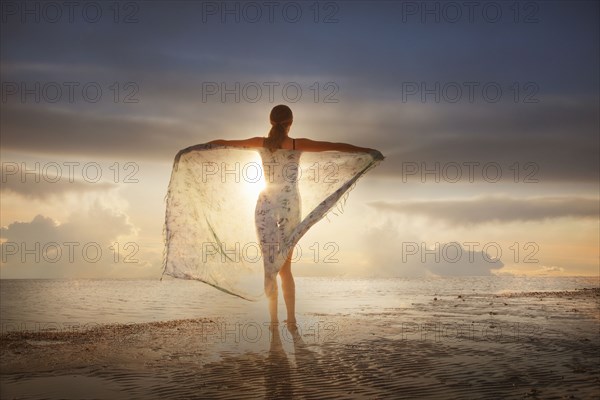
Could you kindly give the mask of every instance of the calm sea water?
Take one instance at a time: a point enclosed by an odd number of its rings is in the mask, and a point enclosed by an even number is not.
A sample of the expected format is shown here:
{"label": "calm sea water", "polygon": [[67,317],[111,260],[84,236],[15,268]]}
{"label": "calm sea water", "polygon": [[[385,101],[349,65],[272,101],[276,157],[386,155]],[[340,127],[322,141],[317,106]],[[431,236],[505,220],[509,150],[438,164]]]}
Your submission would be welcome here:
{"label": "calm sea water", "polygon": [[[200,282],[172,279],[160,281],[156,280],[0,280],[0,320],[3,332],[13,330],[51,328],[54,323],[60,329],[72,325],[87,326],[110,323],[133,323],[205,317],[264,317],[266,313],[266,301],[250,302],[228,295]],[[298,314],[307,315],[367,315],[386,310],[405,310],[409,313],[417,304],[430,301],[433,296],[455,298],[459,295],[478,295],[485,296],[509,292],[558,291],[599,287],[598,277],[477,277],[410,279],[363,279],[298,277],[296,281],[297,303]],[[280,299],[281,309],[284,302]]]}

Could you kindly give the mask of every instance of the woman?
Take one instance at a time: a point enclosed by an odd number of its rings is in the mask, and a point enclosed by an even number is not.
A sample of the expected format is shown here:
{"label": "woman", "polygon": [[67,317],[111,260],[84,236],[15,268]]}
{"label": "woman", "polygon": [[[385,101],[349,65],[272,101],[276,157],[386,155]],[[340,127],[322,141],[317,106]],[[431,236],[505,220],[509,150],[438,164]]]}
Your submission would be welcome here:
{"label": "woman", "polygon": [[[260,241],[264,266],[264,289],[269,302],[269,311],[272,324],[278,322],[277,303],[278,296],[277,273],[281,277],[283,296],[286,305],[288,326],[296,325],[295,310],[295,285],[291,268],[292,246],[288,247],[287,239],[301,222],[300,202],[301,200],[298,188],[298,168],[288,168],[292,165],[298,166],[302,152],[312,152],[335,151],[353,153],[370,153],[376,161],[384,158],[377,150],[344,143],[336,143],[306,139],[293,139],[288,136],[293,120],[292,109],[282,104],[273,108],[270,114],[271,128],[267,138],[255,137],[243,140],[213,140],[210,144],[223,146],[258,149],[261,156],[265,179],[265,189],[260,193],[255,210],[255,221],[258,237]],[[276,256],[282,248],[284,252],[283,259]]]}

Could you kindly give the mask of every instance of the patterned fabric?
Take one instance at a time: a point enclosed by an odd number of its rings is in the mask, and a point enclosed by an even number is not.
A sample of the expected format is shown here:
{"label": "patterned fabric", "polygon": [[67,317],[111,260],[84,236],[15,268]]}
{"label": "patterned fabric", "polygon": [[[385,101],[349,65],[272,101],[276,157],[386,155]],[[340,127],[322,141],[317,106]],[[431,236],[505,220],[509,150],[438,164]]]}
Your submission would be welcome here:
{"label": "patterned fabric", "polygon": [[260,193],[256,204],[255,219],[258,239],[261,247],[264,266],[265,278],[272,279],[278,272],[282,263],[281,258],[285,259],[289,251],[293,251],[294,243],[289,242],[294,228],[301,223],[301,200],[298,185],[298,167],[301,152],[280,149],[273,152],[267,149],[260,149],[259,153],[261,157],[265,183],[265,187]]}
{"label": "patterned fabric", "polygon": [[250,300],[262,297],[265,280],[274,279],[291,251],[305,233],[328,213],[343,212],[343,205],[351,188],[357,180],[382,159],[381,153],[311,152],[292,150],[245,149],[211,144],[202,144],[182,150],[176,156],[166,198],[164,274],[178,278],[199,280],[228,293]]}

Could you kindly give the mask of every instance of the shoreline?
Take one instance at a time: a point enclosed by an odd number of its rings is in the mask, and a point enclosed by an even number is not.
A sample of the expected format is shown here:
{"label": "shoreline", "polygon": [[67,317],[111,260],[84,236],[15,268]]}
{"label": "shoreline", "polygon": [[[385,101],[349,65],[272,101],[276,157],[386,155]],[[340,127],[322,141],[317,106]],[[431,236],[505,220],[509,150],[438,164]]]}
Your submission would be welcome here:
{"label": "shoreline", "polygon": [[[534,292],[517,297],[494,295],[480,299],[477,294],[455,297],[445,296],[411,306],[424,314],[423,320],[416,320],[401,310],[386,310],[364,315],[299,315],[299,330],[294,336],[281,322],[274,334],[261,321],[235,320],[225,317],[188,319],[130,324],[108,324],[83,331],[65,332],[10,332],[0,335],[2,398],[278,398],[291,395],[296,397],[395,398],[501,397],[506,398],[591,398],[600,382],[600,344],[596,341],[599,317],[600,289],[546,293],[545,298]],[[545,320],[540,330],[502,331],[502,324],[528,327],[523,310],[550,305],[557,308],[546,308]],[[592,313],[569,311],[572,304],[583,310],[590,309]],[[454,325],[445,328],[435,321],[443,317],[445,323]],[[462,331],[456,329],[460,325],[467,327]]]}

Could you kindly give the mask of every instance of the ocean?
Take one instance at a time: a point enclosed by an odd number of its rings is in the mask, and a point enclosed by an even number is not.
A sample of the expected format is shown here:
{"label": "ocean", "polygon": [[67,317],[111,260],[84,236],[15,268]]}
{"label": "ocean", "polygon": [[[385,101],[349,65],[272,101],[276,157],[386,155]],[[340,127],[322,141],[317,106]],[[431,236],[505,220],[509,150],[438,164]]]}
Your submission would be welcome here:
{"label": "ocean", "polygon": [[[3,333],[13,330],[67,329],[71,327],[92,327],[97,325],[118,323],[123,324],[223,316],[230,319],[267,318],[266,300],[251,302],[226,294],[200,282],[171,279],[157,280],[0,280],[0,322]],[[499,295],[522,293],[565,291],[599,287],[599,277],[533,277],[481,276],[483,277],[354,279],[346,278],[296,277],[297,312],[301,315],[316,317],[341,316],[366,317],[392,310],[408,318],[430,318],[438,313],[455,314],[455,310],[443,306],[445,299],[469,298],[471,307],[477,307]],[[280,318],[284,319],[285,309],[280,289]],[[537,311],[537,317],[543,317],[543,309]]]}

